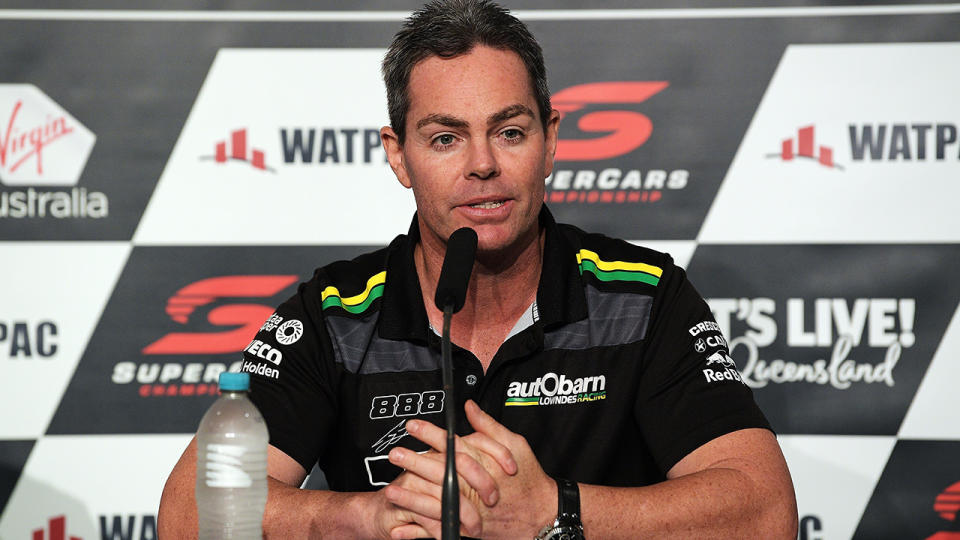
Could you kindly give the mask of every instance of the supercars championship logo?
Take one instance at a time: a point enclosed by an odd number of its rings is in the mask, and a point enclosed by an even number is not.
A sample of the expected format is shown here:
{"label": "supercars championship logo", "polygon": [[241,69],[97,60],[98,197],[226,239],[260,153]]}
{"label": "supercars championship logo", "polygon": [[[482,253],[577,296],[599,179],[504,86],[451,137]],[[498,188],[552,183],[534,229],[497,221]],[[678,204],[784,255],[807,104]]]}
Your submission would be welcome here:
{"label": "supercars championship logo", "polygon": [[572,169],[564,168],[559,163],[578,162],[585,165],[627,156],[647,142],[653,132],[653,122],[646,114],[633,110],[619,109],[613,110],[600,108],[614,105],[625,106],[640,104],[667,88],[669,83],[665,81],[614,81],[582,84],[561,90],[552,96],[552,104],[568,122],[576,121],[576,127],[581,133],[605,135],[589,138],[560,138],[554,160],[558,163],[546,181],[545,203],[637,203],[656,202],[662,198],[664,191],[683,189],[688,183],[689,171],[682,169],[637,168],[609,166]]}
{"label": "supercars championship logo", "polygon": [[[254,347],[253,354],[279,365],[279,352],[249,340],[262,328],[272,323],[273,306],[247,302],[216,305],[215,301],[226,299],[272,298],[298,280],[297,275],[238,275],[202,279],[179,289],[167,302],[166,313],[172,321],[180,325],[197,324],[197,313],[200,308],[214,306],[206,312],[206,323],[225,330],[197,332],[182,331],[170,332],[144,347],[141,352],[145,355],[211,355],[235,353]],[[242,367],[242,360],[229,365],[221,362],[146,362],[138,364],[130,361],[117,362],[113,367],[112,381],[117,384],[138,383],[140,397],[166,396],[216,395],[218,375],[226,370],[237,371]],[[289,323],[281,329],[284,336],[296,332],[295,326]]]}

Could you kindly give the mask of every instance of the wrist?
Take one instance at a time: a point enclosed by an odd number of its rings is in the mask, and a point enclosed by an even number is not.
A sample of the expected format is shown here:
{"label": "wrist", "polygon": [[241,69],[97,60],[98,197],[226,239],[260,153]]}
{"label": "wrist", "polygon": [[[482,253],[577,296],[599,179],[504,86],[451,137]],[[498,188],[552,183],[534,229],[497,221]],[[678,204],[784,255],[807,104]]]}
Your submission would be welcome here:
{"label": "wrist", "polygon": [[382,489],[375,492],[359,492],[351,493],[347,496],[345,512],[341,513],[340,517],[341,525],[338,529],[344,531],[349,531],[348,535],[355,538],[383,538],[384,531],[379,531],[379,517],[382,511],[381,507],[386,503],[385,498],[382,494]]}
{"label": "wrist", "polygon": [[557,482],[551,477],[547,476],[544,486],[540,491],[543,495],[540,499],[540,503],[537,507],[538,511],[534,513],[534,537],[542,530],[545,525],[553,523],[558,515],[558,499],[559,495]]}
{"label": "wrist", "polygon": [[557,510],[556,517],[539,531],[535,540],[584,540],[584,534],[581,516],[579,487],[576,482],[557,478],[555,482],[557,495]]}

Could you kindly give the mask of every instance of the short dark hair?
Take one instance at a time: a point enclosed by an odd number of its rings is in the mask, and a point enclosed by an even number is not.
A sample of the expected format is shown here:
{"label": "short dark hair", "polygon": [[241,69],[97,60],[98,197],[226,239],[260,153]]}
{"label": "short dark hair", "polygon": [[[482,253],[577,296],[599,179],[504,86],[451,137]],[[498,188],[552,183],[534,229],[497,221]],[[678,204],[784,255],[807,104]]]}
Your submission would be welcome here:
{"label": "short dark hair", "polygon": [[388,109],[391,126],[402,144],[405,137],[405,122],[410,103],[408,85],[412,69],[420,61],[430,56],[452,58],[469,52],[477,44],[514,52],[520,57],[526,68],[542,122],[545,128],[551,112],[550,97],[541,47],[524,24],[502,7],[487,0],[433,0],[413,13],[395,37],[382,63],[382,73],[387,91]]}

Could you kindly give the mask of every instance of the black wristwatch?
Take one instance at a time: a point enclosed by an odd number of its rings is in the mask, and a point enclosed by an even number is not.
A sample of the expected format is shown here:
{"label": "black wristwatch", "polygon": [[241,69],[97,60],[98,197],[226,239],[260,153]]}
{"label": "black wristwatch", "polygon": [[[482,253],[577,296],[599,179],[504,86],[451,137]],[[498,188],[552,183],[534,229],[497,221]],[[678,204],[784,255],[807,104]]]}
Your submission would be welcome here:
{"label": "black wristwatch", "polygon": [[573,481],[561,479],[556,479],[558,487],[558,515],[553,524],[545,526],[533,540],[584,540],[583,526],[580,515],[580,501],[578,485]]}

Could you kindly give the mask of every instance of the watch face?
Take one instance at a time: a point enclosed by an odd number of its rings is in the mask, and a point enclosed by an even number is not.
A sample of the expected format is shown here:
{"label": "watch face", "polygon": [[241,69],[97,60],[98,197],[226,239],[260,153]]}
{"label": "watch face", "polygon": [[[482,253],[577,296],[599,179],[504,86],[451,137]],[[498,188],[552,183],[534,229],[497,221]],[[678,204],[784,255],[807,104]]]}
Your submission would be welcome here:
{"label": "watch face", "polygon": [[543,540],[583,540],[584,538],[582,530],[578,526],[562,525],[551,529],[543,536]]}

